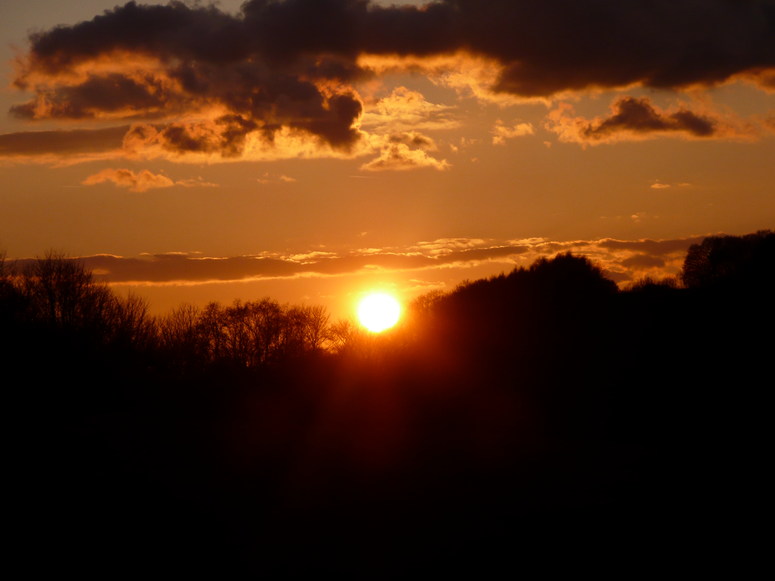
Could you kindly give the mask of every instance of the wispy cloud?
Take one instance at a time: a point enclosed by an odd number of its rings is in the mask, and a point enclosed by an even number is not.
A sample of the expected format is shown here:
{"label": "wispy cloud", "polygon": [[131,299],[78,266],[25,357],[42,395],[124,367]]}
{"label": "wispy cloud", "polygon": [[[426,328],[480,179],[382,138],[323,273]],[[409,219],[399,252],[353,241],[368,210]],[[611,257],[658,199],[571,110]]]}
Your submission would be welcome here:
{"label": "wispy cloud", "polygon": [[684,188],[691,187],[692,184],[688,182],[683,182],[669,183],[658,180],[655,180],[650,186],[651,189],[658,190],[664,190],[674,188]]}
{"label": "wispy cloud", "polygon": [[173,187],[174,183],[170,178],[160,174],[154,174],[148,170],[143,170],[139,172],[134,172],[127,169],[105,169],[84,179],[82,185],[94,185],[106,182],[111,182],[120,187],[125,188],[135,192],[142,192],[152,189]]}
{"label": "wispy cloud", "polygon": [[186,187],[217,187],[217,184],[206,182],[200,178],[192,178],[175,181],[162,174],[155,174],[148,170],[142,170],[137,172],[127,169],[110,169],[102,170],[84,179],[81,184],[89,186],[108,182],[134,192],[144,192],[151,189],[166,188],[175,186]]}
{"label": "wispy cloud", "polygon": [[80,259],[102,279],[112,284],[157,285],[190,285],[314,277],[339,277],[368,272],[418,272],[412,278],[423,279],[421,272],[442,269],[457,269],[464,279],[467,271],[480,273],[484,267],[490,273],[506,272],[517,266],[528,266],[537,259],[567,252],[588,257],[602,267],[607,276],[622,286],[648,275],[657,278],[674,275],[679,272],[688,247],[701,241],[703,236],[662,240],[623,240],[611,239],[556,241],[540,238],[505,240],[470,238],[460,238],[425,241],[406,247],[367,248],[346,250],[317,249],[306,252],[283,253],[269,252],[254,255],[227,257],[210,257],[197,253],[173,253],[131,257],[108,255],[87,256]]}
{"label": "wispy cloud", "polygon": [[280,174],[276,175],[269,172],[265,172],[256,180],[262,184],[270,184],[274,183],[285,184],[294,183],[297,181],[296,178],[291,177],[284,174]]}
{"label": "wispy cloud", "polygon": [[506,125],[502,120],[498,120],[492,130],[493,137],[491,142],[496,145],[504,145],[507,140],[535,134],[532,124],[524,122],[516,122],[510,125]]}

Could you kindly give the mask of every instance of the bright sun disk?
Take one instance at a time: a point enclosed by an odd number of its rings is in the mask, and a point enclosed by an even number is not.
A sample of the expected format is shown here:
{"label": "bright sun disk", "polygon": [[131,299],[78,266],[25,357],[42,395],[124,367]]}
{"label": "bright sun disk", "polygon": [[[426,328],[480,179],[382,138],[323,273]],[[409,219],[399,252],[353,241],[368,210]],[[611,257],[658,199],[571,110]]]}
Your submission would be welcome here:
{"label": "bright sun disk", "polygon": [[357,313],[360,323],[371,332],[378,333],[392,327],[397,323],[401,313],[401,307],[398,301],[391,295],[384,293],[371,293],[362,299],[358,305]]}

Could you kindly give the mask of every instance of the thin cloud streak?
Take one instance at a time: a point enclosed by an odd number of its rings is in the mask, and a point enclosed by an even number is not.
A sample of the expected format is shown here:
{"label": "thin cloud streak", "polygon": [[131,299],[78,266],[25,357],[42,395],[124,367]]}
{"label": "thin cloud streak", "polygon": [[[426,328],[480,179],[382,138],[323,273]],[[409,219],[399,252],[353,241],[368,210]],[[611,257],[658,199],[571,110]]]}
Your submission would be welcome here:
{"label": "thin cloud streak", "polygon": [[117,169],[109,168],[87,177],[80,183],[89,186],[107,182],[112,183],[118,187],[125,188],[133,192],[144,192],[151,189],[168,188],[176,186],[185,187],[217,187],[217,184],[206,182],[199,178],[195,178],[175,181],[162,174],[155,174],[148,170],[142,170],[137,172],[127,169]]}
{"label": "thin cloud streak", "polygon": [[120,158],[125,155],[122,149],[123,139],[130,127],[125,125],[107,128],[63,130],[28,131],[0,134],[0,163],[16,162],[57,164],[74,163]]}
{"label": "thin cloud streak", "polygon": [[87,177],[82,182],[83,185],[94,185],[107,182],[113,182],[116,186],[128,189],[134,192],[144,192],[150,189],[165,188],[171,187],[175,185],[171,179],[161,174],[154,174],[148,170],[144,170],[136,172],[126,169],[106,169]]}
{"label": "thin cloud streak", "polygon": [[[527,266],[537,259],[567,252],[585,256],[600,264],[607,276],[622,285],[646,276],[658,278],[677,274],[689,245],[701,242],[703,236],[665,240],[618,240],[612,239],[561,241],[534,239],[503,241],[488,239],[444,239],[419,243],[407,248],[369,248],[344,252],[321,250],[300,254],[265,253],[260,255],[232,257],[204,257],[198,254],[176,253],[134,257],[108,255],[86,256],[79,259],[100,279],[112,284],[161,285],[187,285],[314,277],[338,277],[378,271],[387,273],[441,269],[474,269],[486,265],[491,266],[494,273],[510,270],[516,266]],[[17,266],[22,267],[32,259],[17,260]]]}

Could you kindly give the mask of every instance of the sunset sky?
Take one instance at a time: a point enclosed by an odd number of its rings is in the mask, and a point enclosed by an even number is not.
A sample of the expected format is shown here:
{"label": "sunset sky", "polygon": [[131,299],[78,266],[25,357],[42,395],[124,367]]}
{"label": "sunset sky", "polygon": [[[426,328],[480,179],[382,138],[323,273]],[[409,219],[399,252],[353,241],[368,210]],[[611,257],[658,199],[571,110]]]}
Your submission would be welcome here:
{"label": "sunset sky", "polygon": [[324,304],[336,318],[351,315],[355,299],[368,288],[391,290],[406,300],[430,290],[450,290],[461,281],[491,275],[567,250],[591,257],[618,283],[678,272],[687,247],[710,234],[743,234],[775,227],[775,1],[769,0],[442,0],[433,3],[354,0],[225,0],[214,5],[186,3],[116,5],[116,0],[30,0],[0,3],[0,54],[4,81],[0,99],[0,247],[8,259],[30,258],[54,250],[79,257],[103,279],[148,298],[155,313],[181,304],[269,297],[292,304]]}

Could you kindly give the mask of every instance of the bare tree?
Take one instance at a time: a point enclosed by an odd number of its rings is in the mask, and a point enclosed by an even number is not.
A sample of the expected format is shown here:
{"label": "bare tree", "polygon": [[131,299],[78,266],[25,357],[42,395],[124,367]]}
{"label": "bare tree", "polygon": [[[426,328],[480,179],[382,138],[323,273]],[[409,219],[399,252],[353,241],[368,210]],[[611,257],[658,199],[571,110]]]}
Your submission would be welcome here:
{"label": "bare tree", "polygon": [[259,301],[253,301],[249,303],[249,308],[247,312],[249,330],[252,342],[256,364],[263,364],[277,358],[281,350],[283,331],[285,323],[283,309],[277,302],[270,299],[266,298]]}
{"label": "bare tree", "polygon": [[309,350],[318,350],[323,348],[328,335],[328,331],[330,316],[322,305],[304,307],[306,317],[305,334],[305,342]]}
{"label": "bare tree", "polygon": [[33,261],[25,270],[22,282],[23,291],[30,301],[30,306],[33,310],[33,317],[58,326],[73,325],[82,326],[87,320],[92,319],[100,313],[105,304],[105,289],[95,284],[91,272],[87,271],[79,261],[54,252],[49,252],[46,256]]}

